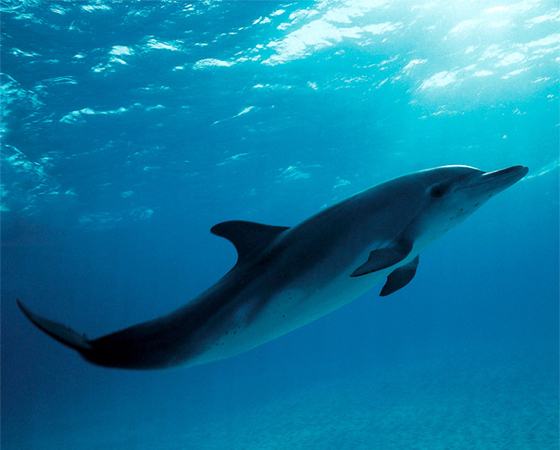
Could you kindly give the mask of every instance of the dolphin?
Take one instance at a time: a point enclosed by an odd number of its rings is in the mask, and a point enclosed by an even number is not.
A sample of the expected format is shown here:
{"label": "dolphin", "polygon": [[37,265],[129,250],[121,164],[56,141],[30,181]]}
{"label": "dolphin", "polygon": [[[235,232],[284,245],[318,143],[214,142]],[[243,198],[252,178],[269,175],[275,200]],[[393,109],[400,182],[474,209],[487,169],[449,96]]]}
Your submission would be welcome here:
{"label": "dolphin", "polygon": [[238,259],[234,267],[214,285],[182,307],[167,315],[91,340],[62,324],[42,317],[32,312],[17,299],[20,309],[34,325],[61,343],[77,351],[85,360],[100,366],[125,369],[161,369],[183,366],[191,366],[227,358],[244,352],[311,322],[339,308],[363,294],[386,278],[380,296],[387,296],[407,285],[415,277],[420,252],[473,213],[492,197],[522,179],[529,172],[526,166],[516,166],[488,173],[468,166],[444,166],[412,173],[393,179],[356,194],[322,211],[293,227],[273,226],[243,221],[227,221],[213,226],[211,232],[232,242],[238,252]]}

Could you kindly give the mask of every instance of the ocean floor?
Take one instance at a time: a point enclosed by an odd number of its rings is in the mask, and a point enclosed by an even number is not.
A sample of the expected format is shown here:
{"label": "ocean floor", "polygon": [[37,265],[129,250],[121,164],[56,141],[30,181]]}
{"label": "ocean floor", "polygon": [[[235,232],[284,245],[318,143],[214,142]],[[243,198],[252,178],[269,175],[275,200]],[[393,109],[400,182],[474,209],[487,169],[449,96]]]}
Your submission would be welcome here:
{"label": "ocean floor", "polygon": [[[496,349],[478,356],[423,360],[414,364],[379,368],[375,372],[346,374],[338,379],[330,379],[306,389],[294,391],[280,397],[228,413],[212,414],[211,418],[202,414],[196,420],[190,419],[192,405],[177,406],[174,411],[168,411],[169,417],[150,411],[136,417],[123,418],[119,425],[118,413],[110,418],[93,415],[87,425],[74,426],[70,420],[66,428],[55,425],[48,427],[38,423],[26,437],[13,437],[1,447],[6,450],[59,449],[186,449],[190,450],[237,449],[346,449],[350,450],[405,449],[555,450],[559,446],[558,373],[556,365],[534,353],[529,360],[502,354]],[[184,419],[180,416],[182,407],[186,411]]]}
{"label": "ocean floor", "polygon": [[467,360],[450,362],[443,361],[426,361],[423,365],[404,370],[366,374],[360,379],[335,381],[270,403],[233,420],[227,424],[214,424],[206,429],[188,436],[176,448],[221,449],[229,442],[230,448],[257,449],[440,449],[509,449],[558,449],[558,397],[556,375],[542,371],[543,377],[533,378],[535,367],[521,367],[502,361],[473,369]]}

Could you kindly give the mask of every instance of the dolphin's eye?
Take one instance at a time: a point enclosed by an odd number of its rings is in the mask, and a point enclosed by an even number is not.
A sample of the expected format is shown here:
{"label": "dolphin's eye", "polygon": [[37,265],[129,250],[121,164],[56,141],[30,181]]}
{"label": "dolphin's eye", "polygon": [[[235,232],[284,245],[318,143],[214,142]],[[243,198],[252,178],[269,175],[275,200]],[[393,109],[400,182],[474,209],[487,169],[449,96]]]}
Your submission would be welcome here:
{"label": "dolphin's eye", "polygon": [[435,184],[437,185],[432,186],[429,193],[432,198],[439,198],[443,196],[446,190],[444,186],[440,184]]}

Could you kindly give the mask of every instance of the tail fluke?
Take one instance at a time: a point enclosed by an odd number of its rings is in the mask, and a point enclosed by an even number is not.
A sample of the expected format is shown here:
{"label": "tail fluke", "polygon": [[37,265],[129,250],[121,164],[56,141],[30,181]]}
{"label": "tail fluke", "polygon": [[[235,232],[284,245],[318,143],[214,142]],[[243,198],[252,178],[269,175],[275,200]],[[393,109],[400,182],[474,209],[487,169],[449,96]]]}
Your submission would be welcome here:
{"label": "tail fluke", "polygon": [[36,326],[41,330],[52,337],[56,340],[65,345],[80,352],[85,352],[92,350],[92,346],[86,336],[79,334],[70,328],[62,324],[42,317],[33,313],[18,300],[16,300],[19,307],[25,316]]}

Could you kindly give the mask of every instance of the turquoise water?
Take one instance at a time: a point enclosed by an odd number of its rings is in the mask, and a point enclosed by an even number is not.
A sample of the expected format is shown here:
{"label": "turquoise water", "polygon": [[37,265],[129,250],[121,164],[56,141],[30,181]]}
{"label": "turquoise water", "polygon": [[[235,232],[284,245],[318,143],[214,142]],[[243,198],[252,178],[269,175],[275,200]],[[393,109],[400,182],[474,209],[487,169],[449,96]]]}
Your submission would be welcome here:
{"label": "turquoise water", "polygon": [[[559,11],[557,2],[536,0],[447,2],[371,0],[279,3],[266,1],[180,2],[2,2],[2,332],[2,449],[224,449],[558,449],[559,149]],[[215,223],[236,218],[289,227],[350,195],[395,176],[445,164],[467,164],[488,171],[523,163],[531,169],[528,175],[424,252],[415,279],[405,288],[385,298],[378,297],[380,286],[332,314],[235,358],[177,371],[134,372],[97,368],[35,329],[16,308],[16,297],[38,312],[94,337],[162,315],[186,303],[224,275],[237,259],[232,245],[208,232]]]}

